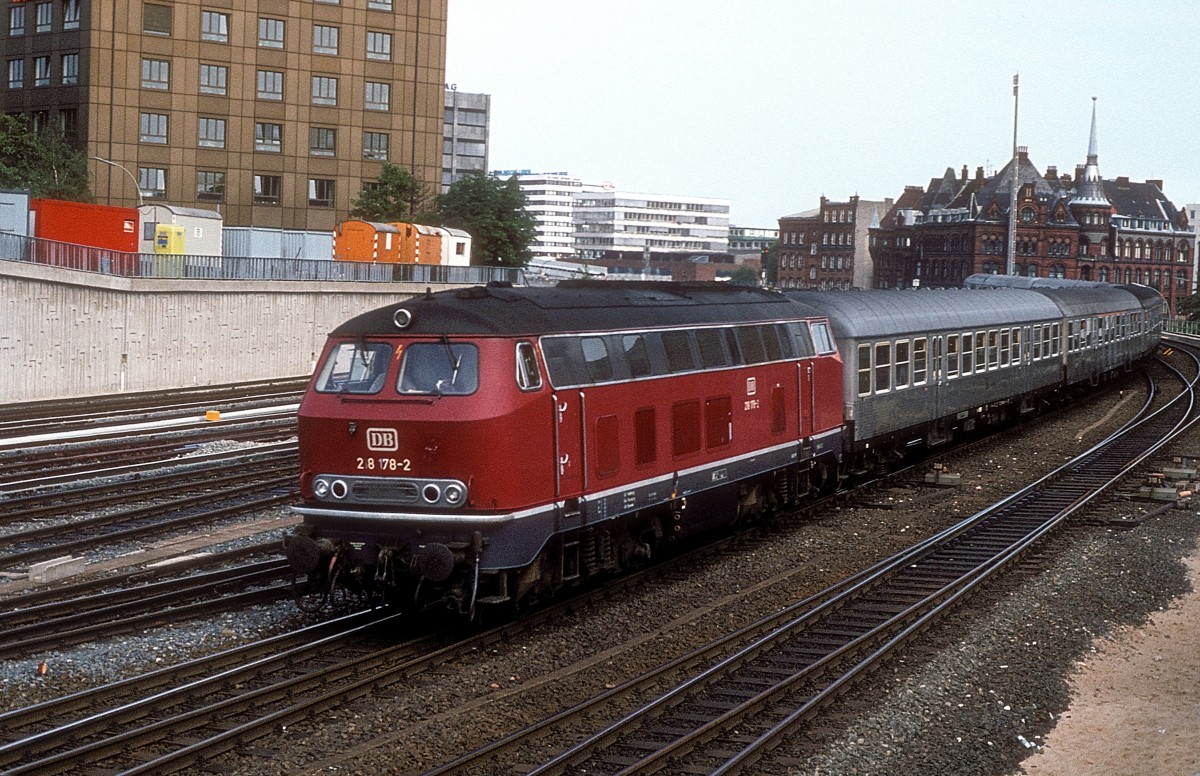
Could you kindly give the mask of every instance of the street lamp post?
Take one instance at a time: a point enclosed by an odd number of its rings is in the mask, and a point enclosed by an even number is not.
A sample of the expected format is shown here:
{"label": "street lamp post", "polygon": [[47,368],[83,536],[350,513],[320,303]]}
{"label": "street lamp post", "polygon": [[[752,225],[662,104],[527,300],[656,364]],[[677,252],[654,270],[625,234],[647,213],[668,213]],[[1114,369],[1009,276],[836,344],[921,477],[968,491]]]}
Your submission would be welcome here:
{"label": "street lamp post", "polygon": [[107,159],[102,158],[98,156],[91,156],[89,158],[110,166],[123,170],[130,178],[134,185],[137,195],[139,209],[144,203],[142,193],[137,178],[127,168],[120,164]]}

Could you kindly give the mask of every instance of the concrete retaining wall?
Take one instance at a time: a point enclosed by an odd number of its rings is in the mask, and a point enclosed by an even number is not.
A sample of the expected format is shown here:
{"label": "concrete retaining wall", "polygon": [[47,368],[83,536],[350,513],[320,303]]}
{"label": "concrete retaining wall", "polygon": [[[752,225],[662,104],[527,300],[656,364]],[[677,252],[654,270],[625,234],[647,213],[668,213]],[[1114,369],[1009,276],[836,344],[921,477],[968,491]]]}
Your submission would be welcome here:
{"label": "concrete retaining wall", "polygon": [[425,291],[424,284],[171,280],[135,279],[73,271],[18,262],[0,261],[0,403],[174,388],[310,374],[328,331],[351,316]]}

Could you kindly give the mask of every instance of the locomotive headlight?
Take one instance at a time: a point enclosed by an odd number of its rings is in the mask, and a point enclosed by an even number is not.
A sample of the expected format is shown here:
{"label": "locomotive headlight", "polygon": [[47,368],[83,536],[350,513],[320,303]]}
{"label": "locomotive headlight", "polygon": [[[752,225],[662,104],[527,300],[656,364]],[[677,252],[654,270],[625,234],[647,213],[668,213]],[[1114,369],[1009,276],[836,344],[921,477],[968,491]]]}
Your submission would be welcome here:
{"label": "locomotive headlight", "polygon": [[440,500],[441,496],[441,489],[436,485],[431,483],[424,486],[422,490],[422,496],[427,503],[434,504]]}
{"label": "locomotive headlight", "polygon": [[330,487],[328,480],[321,478],[316,478],[313,483],[313,490],[315,495],[320,498],[324,498],[328,495]]}
{"label": "locomotive headlight", "polygon": [[330,485],[330,492],[333,497],[337,499],[344,499],[348,493],[348,484],[343,480],[338,479],[333,481]]}
{"label": "locomotive headlight", "polygon": [[462,488],[454,483],[446,486],[443,494],[446,501],[449,505],[457,505],[463,501],[464,496],[464,492]]}
{"label": "locomotive headlight", "polygon": [[393,320],[394,324],[397,328],[404,329],[411,325],[413,318],[412,313],[408,310],[404,308],[398,308],[393,315]]}

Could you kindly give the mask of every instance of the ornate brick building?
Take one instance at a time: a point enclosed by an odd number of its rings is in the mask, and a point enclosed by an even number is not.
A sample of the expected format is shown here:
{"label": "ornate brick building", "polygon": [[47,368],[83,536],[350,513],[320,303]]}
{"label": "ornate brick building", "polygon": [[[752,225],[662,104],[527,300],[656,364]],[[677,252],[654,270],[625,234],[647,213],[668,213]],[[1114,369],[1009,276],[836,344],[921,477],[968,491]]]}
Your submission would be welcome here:
{"label": "ornate brick building", "polygon": [[871,256],[868,250],[869,229],[878,222],[880,216],[892,208],[892,200],[872,201],[853,196],[846,202],[833,202],[822,196],[818,209],[779,218],[779,247],[778,283],[781,288],[830,288],[871,287],[874,283]]}
{"label": "ornate brick building", "polygon": [[[1195,231],[1186,213],[1164,196],[1162,180],[1130,181],[1126,176],[1107,181],[1099,175],[1095,107],[1086,164],[1077,166],[1073,176],[1059,173],[1054,166],[1041,173],[1020,148],[1016,159],[990,178],[980,168],[970,177],[965,165],[958,176],[949,168],[943,176],[932,180],[927,189],[909,186],[870,234],[870,248],[879,287],[958,286],[970,273],[985,272],[1143,284],[1155,287],[1174,305],[1177,298],[1193,293],[1196,275]],[[1009,233],[1012,186],[1017,186],[1012,264],[1009,268]]]}

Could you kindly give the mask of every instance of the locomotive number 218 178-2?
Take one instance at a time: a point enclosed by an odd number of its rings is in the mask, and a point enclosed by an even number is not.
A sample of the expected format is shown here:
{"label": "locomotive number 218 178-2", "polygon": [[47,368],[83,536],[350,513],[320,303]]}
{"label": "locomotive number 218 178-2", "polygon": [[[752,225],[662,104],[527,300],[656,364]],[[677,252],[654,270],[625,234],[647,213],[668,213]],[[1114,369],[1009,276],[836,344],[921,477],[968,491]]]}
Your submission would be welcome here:
{"label": "locomotive number 218 178-2", "polygon": [[368,457],[358,457],[356,466],[357,470],[402,471],[406,472],[411,471],[411,460],[406,458],[402,459],[382,457],[378,458]]}

